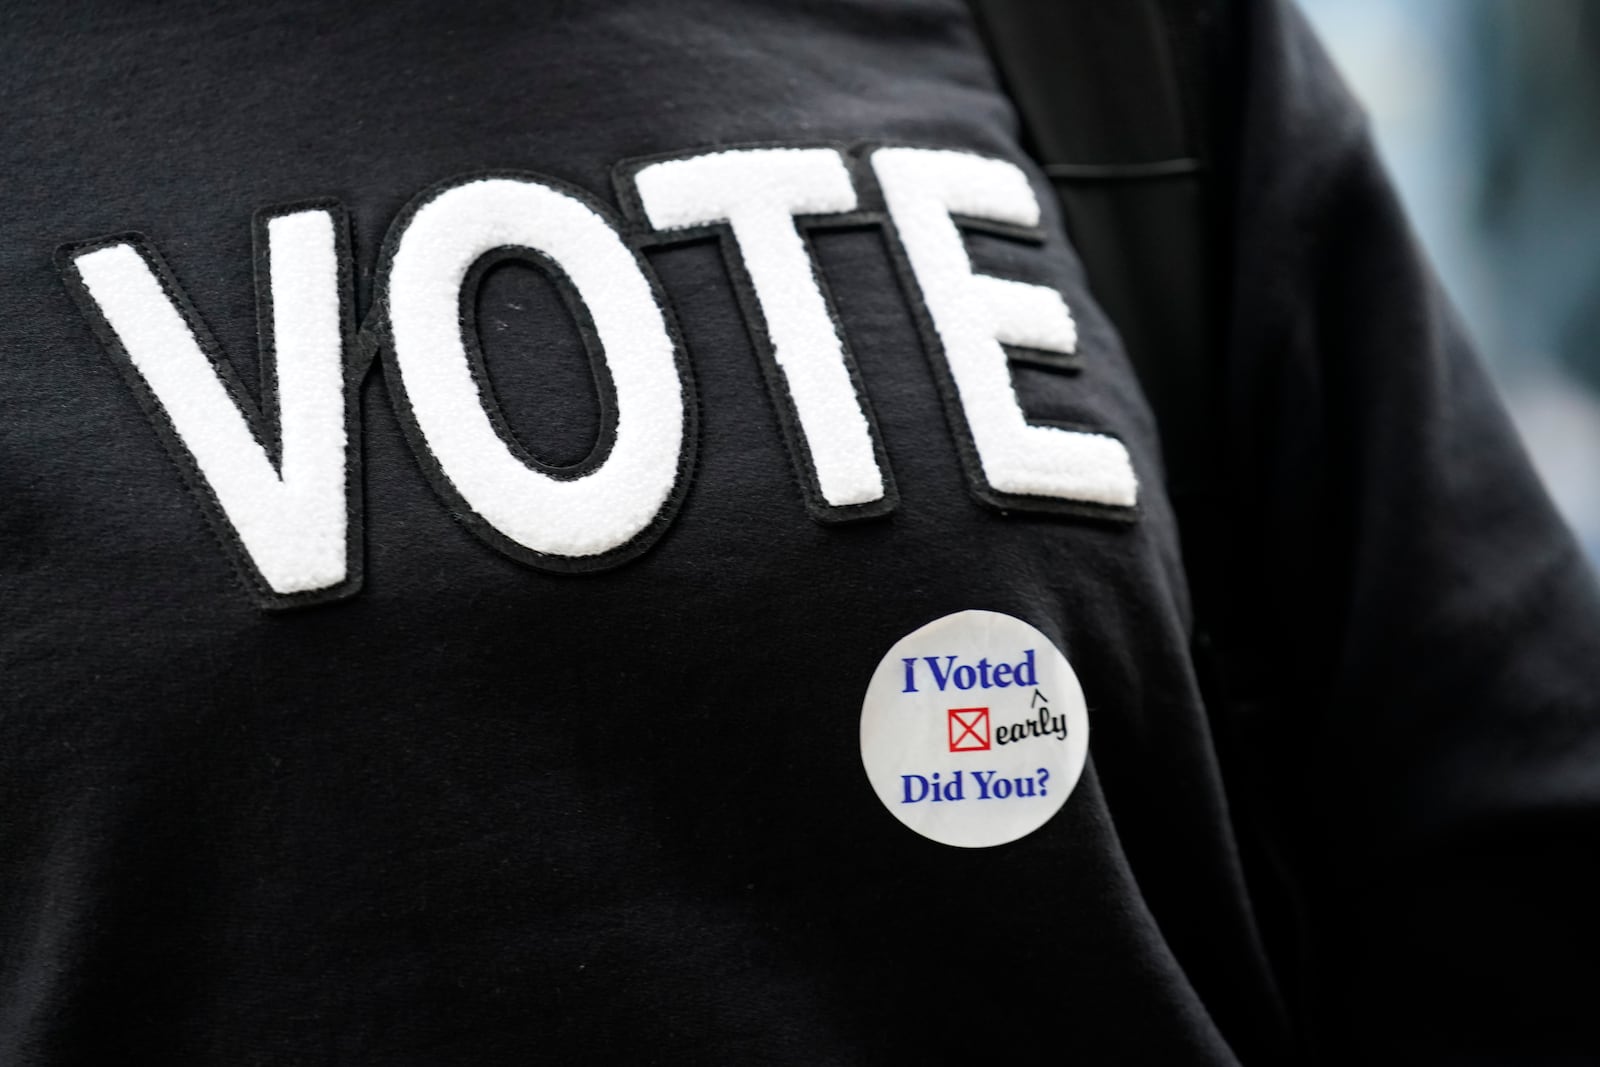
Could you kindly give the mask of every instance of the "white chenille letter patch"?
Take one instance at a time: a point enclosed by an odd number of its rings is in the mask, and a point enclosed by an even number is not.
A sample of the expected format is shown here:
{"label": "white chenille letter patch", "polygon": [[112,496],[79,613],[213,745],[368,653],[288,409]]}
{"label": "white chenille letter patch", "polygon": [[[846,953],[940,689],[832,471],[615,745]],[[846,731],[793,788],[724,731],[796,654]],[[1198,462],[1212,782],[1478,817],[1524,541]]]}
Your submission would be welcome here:
{"label": "white chenille letter patch", "polygon": [[1074,322],[1060,294],[1043,287],[974,273],[954,215],[1030,228],[1039,226],[1040,208],[1024,172],[1012,163],[960,151],[880,146],[869,157],[911,271],[923,295],[978,462],[969,472],[981,497],[999,494],[1024,507],[1028,498],[1050,498],[1115,508],[1132,508],[1137,502],[1137,484],[1128,452],[1120,441],[1107,435],[1029,424],[1018,403],[1002,343],[1071,353],[1077,344]]}
{"label": "white chenille letter patch", "polygon": [[[155,247],[136,233],[71,244],[56,251],[62,278],[139,403],[256,601],[270,609],[349,597],[362,585],[361,383],[377,357],[403,437],[441,501],[474,537],[509,558],[548,572],[590,572],[617,566],[646,552],[673,522],[694,475],[700,412],[689,353],[646,255],[680,256],[671,246],[717,241],[730,287],[702,250],[684,250],[669,280],[695,287],[693,308],[715,307],[717,288],[731,288],[765,382],[753,397],[732,400],[709,375],[742,372],[743,338],[688,323],[719,404],[712,437],[743,451],[736,464],[718,467],[715,492],[783,477],[748,435],[781,431],[807,513],[825,524],[884,517],[874,536],[890,537],[902,500],[888,452],[946,462],[926,438],[923,398],[938,395],[970,498],[992,507],[1124,522],[1138,519],[1138,485],[1128,447],[1090,418],[1086,429],[1068,390],[1060,422],[1028,421],[1012,378],[1013,361],[1076,374],[1077,324],[1062,294],[1051,287],[977,271],[961,227],[1033,244],[1047,238],[1029,175],[1013,163],[961,150],[868,144],[723,146],[618,162],[612,170],[620,214],[586,191],[533,173],[505,171],[467,175],[426,188],[392,221],[375,263],[372,302],[357,326],[348,216],[336,201],[309,201],[258,213],[253,234],[262,373],[258,400],[241,382]],[[593,449],[576,464],[545,463],[519,441],[497,399],[477,320],[486,281],[508,260],[537,268],[558,289],[573,330],[557,320],[511,377],[506,400],[562,404],[558,363],[540,358],[575,332],[586,349],[601,415]],[[833,301],[838,294],[856,333],[877,345],[861,371]],[[896,321],[909,319],[927,357],[904,359]],[[863,231],[839,240],[852,259],[817,254],[826,231]],[[886,440],[868,395],[897,408]],[[721,310],[706,313],[712,328],[727,324]],[[756,498],[731,502],[736,509],[767,506]]]}
{"label": "white chenille letter patch", "polygon": [[812,256],[796,224],[796,217],[847,213],[857,208],[857,196],[843,154],[835,148],[738,148],[648,163],[633,174],[633,183],[645,220],[658,231],[684,231],[726,224],[733,238],[727,253],[736,283],[750,292],[765,335],[755,338],[768,364],[768,380],[815,515],[825,520],[878,515],[892,509],[879,445],[855,368],[830,308]]}
{"label": "white chenille letter patch", "polygon": [[[689,401],[676,343],[641,262],[600,207],[581,194],[529,174],[469,178],[427,192],[391,227],[377,287],[386,312],[390,386],[417,453],[442,493],[462,510],[472,529],[495,547],[532,565],[561,570],[590,569],[620,561],[646,546],[668,512],[689,448]],[[508,249],[519,249],[559,273],[586,311],[615,390],[615,436],[598,464],[567,478],[529,463],[496,432],[489,399],[475,378],[460,314],[464,283],[480,258]]]}
{"label": "white chenille letter patch", "polygon": [[[60,258],[71,288],[146,407],[258,598],[268,607],[351,594],[359,584],[356,529],[360,516],[349,487],[356,406],[353,381],[346,371],[346,335],[351,306],[346,219],[338,205],[309,205],[266,212],[257,218],[257,257],[268,265],[258,281],[259,301],[272,312],[262,320],[263,409],[278,416],[272,428],[249,401],[210,335],[189,308],[177,282],[153,248],[136,235],[65,248]],[[276,462],[267,448],[276,430]]]}

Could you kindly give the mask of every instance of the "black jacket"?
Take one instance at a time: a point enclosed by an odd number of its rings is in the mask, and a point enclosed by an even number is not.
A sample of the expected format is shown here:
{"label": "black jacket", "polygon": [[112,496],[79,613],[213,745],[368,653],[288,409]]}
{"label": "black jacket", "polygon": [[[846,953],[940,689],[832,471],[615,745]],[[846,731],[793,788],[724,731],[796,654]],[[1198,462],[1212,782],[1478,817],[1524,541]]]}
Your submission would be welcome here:
{"label": "black jacket", "polygon": [[[1247,3],[1235,28],[1238,142],[1223,167],[1230,222],[1214,263],[1223,332],[1220,600],[1228,683],[1202,690],[1191,645],[1194,616],[1153,418],[959,2],[732,3],[535,5],[23,5],[0,19],[0,909],[0,1062],[56,1063],[989,1062],[1027,1053],[1084,1063],[1572,1062],[1600,1054],[1594,1022],[1600,747],[1600,599],[1396,210],[1356,109],[1286,3]],[[927,840],[885,811],[863,771],[859,724],[869,678],[892,645],[933,619],[979,608],[1024,619],[1071,661],[1092,731],[1084,773],[1055,816],[1012,843],[963,850]],[[1136,500],[1007,475],[952,367],[958,328],[918,267],[872,154],[887,143],[1020,166],[1039,224],[958,216],[972,270],[1060,293],[1077,339],[1010,364],[1015,405],[1030,424],[1118,445],[1137,484]],[[843,186],[801,188],[802,232],[833,321],[833,379],[856,387],[809,427],[773,339],[790,290],[766,289],[726,228],[653,226],[637,182],[642,162],[733,147],[808,146]],[[457,307],[486,436],[439,443],[459,429],[403,346],[431,323],[424,298],[461,226],[407,252],[427,205],[482,178],[583,219],[561,255],[514,249],[476,261]],[[317,425],[345,428],[319,491],[344,512],[223,494],[281,469],[280,416],[313,411],[274,369],[304,292],[271,278],[298,263],[326,304],[338,364]],[[232,369],[191,361],[159,388],[139,369],[162,322]],[[879,491],[827,492],[817,459],[836,426],[839,446],[880,475]],[[528,509],[467,483],[498,448],[506,480],[556,502]],[[637,463],[641,481],[569,506],[610,459]],[[653,379],[599,343],[636,330]],[[288,212],[310,224],[303,263],[270,222]],[[196,436],[227,423],[239,433],[203,457]]]}

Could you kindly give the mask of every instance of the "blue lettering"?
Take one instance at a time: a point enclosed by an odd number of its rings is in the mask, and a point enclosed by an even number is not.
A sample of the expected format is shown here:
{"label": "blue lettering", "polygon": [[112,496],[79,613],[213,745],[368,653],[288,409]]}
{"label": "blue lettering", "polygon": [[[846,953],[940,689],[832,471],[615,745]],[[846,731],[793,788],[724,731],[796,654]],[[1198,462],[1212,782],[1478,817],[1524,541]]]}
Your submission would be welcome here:
{"label": "blue lettering", "polygon": [[1038,685],[1035,667],[1035,649],[1027,649],[1025,653],[1024,660],[1015,666],[1015,679],[1018,686],[1034,687]]}
{"label": "blue lettering", "polygon": [[[961,690],[1037,686],[1036,649],[1026,649],[1020,661],[1014,664],[1000,663],[992,665],[986,657],[979,659],[975,665],[957,663],[958,655],[922,657],[938,690],[945,691],[952,687]],[[908,694],[919,692],[916,676],[918,660],[914,657],[902,658],[904,676],[901,692]]]}
{"label": "blue lettering", "polygon": [[949,680],[951,668],[956,658],[953,654],[946,658],[945,668],[941,672],[937,657],[923,657],[929,666],[934,679],[940,691],[944,691]]}
{"label": "blue lettering", "polygon": [[[904,787],[904,798],[902,803],[915,803],[924,800],[930,792],[930,786],[927,779],[919,775],[902,775]],[[913,782],[917,784],[918,790],[917,795],[913,796]]]}

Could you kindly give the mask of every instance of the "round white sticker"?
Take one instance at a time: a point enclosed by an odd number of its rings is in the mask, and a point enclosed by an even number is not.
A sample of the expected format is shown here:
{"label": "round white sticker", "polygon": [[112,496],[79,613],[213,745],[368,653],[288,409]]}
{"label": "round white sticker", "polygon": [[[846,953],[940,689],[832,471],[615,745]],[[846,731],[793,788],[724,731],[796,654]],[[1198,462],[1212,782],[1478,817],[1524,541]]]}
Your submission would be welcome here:
{"label": "round white sticker", "polygon": [[1067,659],[1044,633],[1020,619],[992,611],[966,610],[939,618],[899,640],[886,654],[874,672],[863,703],[860,736],[863,765],[875,793],[894,816],[922,836],[956,847],[987,847],[1011,842],[1039,828],[1057,812],[1078,781],[1087,756],[1088,722],[1082,688]]}

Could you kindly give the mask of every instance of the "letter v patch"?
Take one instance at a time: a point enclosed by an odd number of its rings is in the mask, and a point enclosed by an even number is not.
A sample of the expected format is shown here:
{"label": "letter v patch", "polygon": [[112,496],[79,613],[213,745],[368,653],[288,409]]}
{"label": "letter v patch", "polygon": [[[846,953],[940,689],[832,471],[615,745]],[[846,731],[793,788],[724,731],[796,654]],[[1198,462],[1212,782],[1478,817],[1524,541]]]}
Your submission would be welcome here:
{"label": "letter v patch", "polygon": [[262,373],[261,404],[258,410],[165,262],[146,238],[133,233],[63,247],[56,257],[66,283],[146,413],[256,600],[269,609],[351,596],[361,585],[357,386],[365,366],[354,359],[351,266],[347,218],[338,203],[313,201],[258,213],[254,227],[257,297]]}

